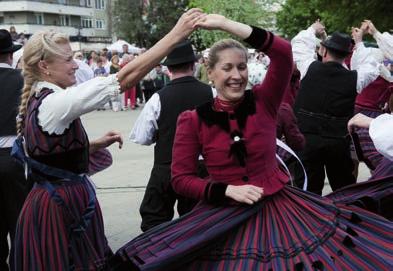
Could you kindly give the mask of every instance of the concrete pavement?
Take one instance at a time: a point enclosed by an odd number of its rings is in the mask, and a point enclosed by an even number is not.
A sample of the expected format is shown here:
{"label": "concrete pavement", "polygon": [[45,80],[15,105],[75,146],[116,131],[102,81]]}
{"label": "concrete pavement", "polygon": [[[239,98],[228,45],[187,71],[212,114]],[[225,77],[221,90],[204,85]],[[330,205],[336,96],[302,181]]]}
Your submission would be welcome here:
{"label": "concrete pavement", "polygon": [[[103,135],[110,130],[116,130],[122,133],[124,140],[123,148],[119,150],[117,145],[114,145],[109,148],[113,156],[113,165],[108,169],[93,176],[93,180],[97,187],[97,196],[100,202],[104,218],[106,235],[113,250],[117,250],[120,246],[124,244],[141,233],[140,226],[141,219],[139,213],[139,207],[142,200],[145,188],[149,178],[153,160],[153,146],[142,146],[135,144],[128,140],[128,135],[141,109],[130,111],[113,112],[109,110],[103,111],[95,111],[82,117],[83,123],[91,140]],[[369,175],[368,171],[362,164],[359,170],[359,180],[365,180]],[[325,194],[330,190],[329,185],[325,185]]]}

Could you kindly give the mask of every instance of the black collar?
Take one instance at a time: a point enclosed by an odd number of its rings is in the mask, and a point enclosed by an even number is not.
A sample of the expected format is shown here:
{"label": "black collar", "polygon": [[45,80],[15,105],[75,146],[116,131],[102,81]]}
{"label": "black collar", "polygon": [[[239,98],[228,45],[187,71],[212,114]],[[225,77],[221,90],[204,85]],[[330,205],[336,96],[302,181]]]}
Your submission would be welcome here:
{"label": "black collar", "polygon": [[[229,118],[229,114],[226,112],[220,112],[213,110],[213,101],[204,104],[196,108],[197,113],[201,120],[207,124],[208,126],[217,125],[226,131],[230,132]],[[248,116],[256,113],[256,109],[255,100],[253,94],[251,90],[247,90],[244,95],[244,99],[236,109],[235,108],[234,114],[239,126],[239,129],[242,130],[246,123]]]}

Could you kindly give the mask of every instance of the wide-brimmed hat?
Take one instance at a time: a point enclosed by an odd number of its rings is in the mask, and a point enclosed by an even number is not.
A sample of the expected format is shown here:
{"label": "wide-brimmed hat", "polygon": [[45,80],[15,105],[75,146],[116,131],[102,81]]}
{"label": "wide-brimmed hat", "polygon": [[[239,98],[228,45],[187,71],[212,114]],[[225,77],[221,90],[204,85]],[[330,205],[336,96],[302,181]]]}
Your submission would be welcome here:
{"label": "wide-brimmed hat", "polygon": [[196,61],[196,57],[193,50],[191,43],[189,40],[187,40],[180,43],[171,51],[163,62],[162,64],[168,66],[176,65],[191,62]]}
{"label": "wide-brimmed hat", "polygon": [[23,46],[21,45],[13,44],[11,36],[8,30],[4,29],[0,29],[0,54],[10,53],[14,52],[18,50]]}
{"label": "wide-brimmed hat", "polygon": [[339,52],[340,52],[348,54],[351,53],[352,45],[351,37],[349,35],[338,32],[334,32],[328,39],[320,43],[325,47]]}

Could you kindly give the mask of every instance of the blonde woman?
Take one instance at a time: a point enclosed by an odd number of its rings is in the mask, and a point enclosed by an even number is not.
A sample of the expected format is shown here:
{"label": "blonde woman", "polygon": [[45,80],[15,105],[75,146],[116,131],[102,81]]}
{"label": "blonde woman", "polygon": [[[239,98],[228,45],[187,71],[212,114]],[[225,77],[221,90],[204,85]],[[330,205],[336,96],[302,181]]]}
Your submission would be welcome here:
{"label": "blonde woman", "polygon": [[[134,85],[166,55],[171,51],[175,44],[188,36],[193,30],[195,21],[202,15],[199,9],[191,9],[180,17],[179,21],[169,33],[141,57],[130,63],[116,74],[105,77],[95,78],[72,88],[67,88],[75,84],[75,71],[78,67],[72,57],[72,53],[68,38],[60,33],[44,32],[34,34],[26,45],[23,58],[25,82],[21,102],[19,118],[17,129],[20,136],[13,148],[14,155],[28,164],[35,184],[25,203],[18,222],[15,240],[16,248],[14,270],[57,270],[108,270],[108,260],[112,253],[105,236],[101,212],[94,191],[87,177],[89,162],[89,155],[116,142],[122,143],[121,136],[115,132],[110,132],[100,139],[90,142],[78,117],[101,107],[115,95]],[[22,135],[25,141],[23,151]]]}

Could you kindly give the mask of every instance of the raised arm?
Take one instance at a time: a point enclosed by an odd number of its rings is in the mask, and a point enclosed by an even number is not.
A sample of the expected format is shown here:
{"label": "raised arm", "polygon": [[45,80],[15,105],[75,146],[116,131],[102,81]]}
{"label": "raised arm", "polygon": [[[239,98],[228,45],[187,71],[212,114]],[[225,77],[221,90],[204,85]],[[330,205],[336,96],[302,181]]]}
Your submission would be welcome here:
{"label": "raised arm", "polygon": [[365,20],[364,23],[366,23],[368,27],[367,29],[369,34],[373,36],[376,41],[378,45],[378,46],[383,53],[385,57],[389,59],[393,59],[393,35],[390,34],[386,32],[382,33],[381,34],[370,20]]}
{"label": "raised arm", "polygon": [[129,63],[122,69],[118,72],[117,77],[120,83],[121,90],[124,91],[137,84],[146,74],[152,70],[154,66],[162,60],[175,46],[175,45],[189,36],[195,28],[195,24],[199,18],[203,15],[200,9],[194,9],[189,10],[181,16],[174,28],[151,48],[139,57]]}

